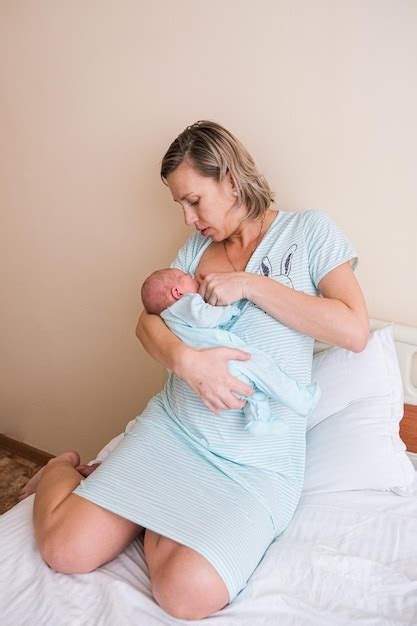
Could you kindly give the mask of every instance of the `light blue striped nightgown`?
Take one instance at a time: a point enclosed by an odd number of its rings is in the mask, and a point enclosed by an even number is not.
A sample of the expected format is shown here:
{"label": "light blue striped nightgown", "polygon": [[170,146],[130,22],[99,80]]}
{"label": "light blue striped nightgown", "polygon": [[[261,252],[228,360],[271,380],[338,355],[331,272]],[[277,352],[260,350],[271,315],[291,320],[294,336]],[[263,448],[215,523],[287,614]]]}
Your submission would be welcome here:
{"label": "light blue striped nightgown", "polygon": [[270,434],[283,434],[288,432],[289,426],[281,420],[275,411],[271,411],[269,397],[277,400],[304,417],[309,417],[322,394],[318,383],[303,385],[291,377],[266,353],[253,346],[249,346],[237,335],[232,332],[233,325],[242,312],[236,305],[216,306],[206,303],[198,293],[187,293],[160,313],[166,324],[182,341],[195,348],[201,349],[220,346],[238,348],[252,355],[248,361],[230,360],[228,366],[231,374],[252,387],[255,393],[251,396],[244,396],[247,400],[243,410],[246,422],[244,428],[254,436]]}
{"label": "light blue striped nightgown", "polygon": [[[306,419],[273,399],[270,408],[289,426],[286,435],[253,436],[244,429],[244,415],[242,410],[223,411],[217,416],[210,412],[182,379],[170,372],[164,389],[150,400],[147,406],[107,459],[74,490],[75,494],[197,551],[213,565],[225,582],[231,602],[244,587],[271,543],[290,523],[298,503],[304,480]],[[348,238],[333,220],[322,211],[310,210],[299,213],[280,210],[247,265],[246,271],[259,273],[288,287],[312,296],[319,296],[318,284],[327,273],[347,260],[356,269],[358,257]],[[304,384],[310,383],[314,340],[282,324],[252,303],[240,301],[243,306],[242,314],[233,326],[233,332],[249,345],[258,347],[276,361],[292,377]],[[193,274],[211,240],[195,232],[180,250],[172,266]]]}

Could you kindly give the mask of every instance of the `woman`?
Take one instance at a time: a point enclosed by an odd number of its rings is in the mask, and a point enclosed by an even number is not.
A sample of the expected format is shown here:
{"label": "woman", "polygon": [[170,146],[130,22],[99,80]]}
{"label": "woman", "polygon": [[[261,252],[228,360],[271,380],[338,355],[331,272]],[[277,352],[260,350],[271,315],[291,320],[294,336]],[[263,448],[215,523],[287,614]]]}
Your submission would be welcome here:
{"label": "woman", "polygon": [[[73,451],[54,458],[44,469],[35,495],[34,522],[37,541],[43,558],[56,570],[64,572],[89,572],[114,558],[144,529],[144,549],[155,600],[172,616],[185,619],[201,619],[223,608],[243,589],[271,542],[286,529],[295,511],[304,479],[306,420],[273,400],[270,405],[289,426],[288,435],[252,438],[242,427],[244,402],[234,394],[249,395],[252,389],[229,374],[228,360],[249,358],[247,352],[221,347],[195,351],[173,335],[158,316],[141,313],[136,333],[149,354],[170,370],[166,386],[151,402],[109,457],[85,480],[76,470],[80,458]],[[290,212],[272,210],[273,194],[244,146],[220,124],[204,120],[187,127],[170,146],[162,161],[161,176],[184,213],[185,223],[197,229],[178,254],[171,266],[193,274],[201,282],[200,293],[213,306],[238,302],[242,312],[232,331],[266,352],[302,383],[310,383],[314,338],[359,352],[367,343],[369,331],[367,310],[361,290],[353,272],[359,260],[349,241],[333,221],[320,211]]]}

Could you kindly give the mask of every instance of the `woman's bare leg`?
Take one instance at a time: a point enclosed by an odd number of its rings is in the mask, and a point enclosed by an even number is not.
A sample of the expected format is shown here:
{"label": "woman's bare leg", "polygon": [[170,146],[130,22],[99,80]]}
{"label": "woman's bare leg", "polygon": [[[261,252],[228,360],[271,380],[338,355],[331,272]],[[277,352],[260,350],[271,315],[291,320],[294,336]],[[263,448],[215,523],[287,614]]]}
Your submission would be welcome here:
{"label": "woman's bare leg", "polygon": [[75,468],[79,463],[79,455],[74,452],[68,452],[51,459],[43,469],[36,491],[33,513],[33,519],[37,544],[44,559],[53,569],[67,573],[81,573],[91,571],[115,558],[137,536],[143,531],[142,527],[107,510],[73,493],[83,477]]}
{"label": "woman's bare leg", "polygon": [[33,510],[33,518],[36,540],[40,543],[44,535],[48,530],[50,525],[53,521],[53,513],[81,482],[82,476],[74,469],[80,462],[79,454],[73,451],[63,453],[52,459],[33,478],[39,480],[35,484],[36,492]]}
{"label": "woman's bare leg", "polygon": [[158,604],[171,616],[181,619],[193,620],[202,619],[224,608],[229,602],[229,596],[225,583],[213,565],[206,560],[203,556],[194,550],[148,529],[144,533],[144,552],[150,575],[153,596]]}
{"label": "woman's bare leg", "polygon": [[[74,468],[79,466],[79,455],[74,452],[66,452],[49,461],[43,469],[36,491],[33,516],[36,539],[43,558],[55,570],[66,573],[87,573],[112,560],[137,536],[143,531],[142,527],[82,498],[72,492],[84,477]],[[150,573],[153,594],[156,600],[165,611],[175,617],[186,619],[201,619],[226,606],[228,602],[228,594],[224,583],[212,565],[197,552],[148,530],[145,539],[145,551]]]}
{"label": "woman's bare leg", "polygon": [[[44,466],[34,474],[22,488],[19,493],[19,500],[23,500],[37,491],[39,483],[46,466]],[[69,452],[65,452],[59,457],[64,457],[71,461],[71,463],[78,461],[76,468],[78,472],[84,476],[89,475],[84,472],[85,465],[79,465],[80,459],[78,452],[73,451]],[[96,469],[96,467],[92,466]]]}

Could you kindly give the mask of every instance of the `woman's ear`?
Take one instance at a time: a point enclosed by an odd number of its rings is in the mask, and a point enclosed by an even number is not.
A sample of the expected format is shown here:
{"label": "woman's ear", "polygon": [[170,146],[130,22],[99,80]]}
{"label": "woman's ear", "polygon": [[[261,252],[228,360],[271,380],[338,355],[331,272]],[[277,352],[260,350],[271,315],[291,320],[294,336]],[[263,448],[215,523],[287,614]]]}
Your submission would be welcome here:
{"label": "woman's ear", "polygon": [[229,169],[227,169],[226,178],[230,186],[231,191],[233,195],[237,195],[237,191],[236,187],[235,182],[231,173]]}

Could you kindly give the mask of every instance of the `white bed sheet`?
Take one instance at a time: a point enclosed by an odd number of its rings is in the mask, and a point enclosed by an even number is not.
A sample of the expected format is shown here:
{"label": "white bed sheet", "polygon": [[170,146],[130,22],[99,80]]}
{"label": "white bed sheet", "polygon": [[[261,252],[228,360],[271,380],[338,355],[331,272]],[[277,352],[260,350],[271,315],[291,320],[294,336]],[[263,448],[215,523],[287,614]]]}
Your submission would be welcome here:
{"label": "white bed sheet", "polygon": [[[210,626],[345,626],[352,624],[366,626],[416,626],[417,620],[417,473],[414,494],[409,498],[390,492],[364,491],[339,492],[302,496],[294,517],[288,528],[270,547],[246,587],[229,606],[206,620]],[[153,601],[141,540],[136,540],[112,562],[89,574],[70,575],[54,572],[44,563],[36,548],[31,523],[33,495],[0,517],[0,622],[2,626],[116,626],[153,626],[202,623],[171,618]]]}

